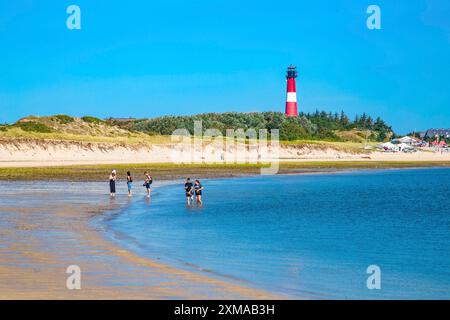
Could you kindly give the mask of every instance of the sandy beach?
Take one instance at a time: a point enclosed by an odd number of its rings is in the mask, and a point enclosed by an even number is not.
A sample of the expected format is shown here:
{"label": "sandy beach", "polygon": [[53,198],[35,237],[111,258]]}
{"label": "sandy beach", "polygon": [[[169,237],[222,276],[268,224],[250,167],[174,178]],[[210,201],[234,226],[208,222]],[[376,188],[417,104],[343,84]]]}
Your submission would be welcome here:
{"label": "sandy beach", "polygon": [[[46,167],[76,165],[119,164],[167,163],[174,163],[173,151],[176,147],[170,144],[137,145],[85,142],[63,141],[31,141],[18,139],[13,141],[5,140],[0,142],[0,167]],[[420,150],[414,153],[395,152],[397,153],[360,150],[356,151],[340,150],[329,147],[319,147],[312,145],[281,145],[276,155],[279,162],[298,162],[331,161],[335,162],[356,161],[389,161],[406,162],[410,161],[427,162],[437,162],[450,161],[450,153],[431,150]],[[207,146],[198,161],[205,163],[223,163],[224,152],[222,148]],[[275,160],[268,157],[267,161]],[[187,163],[190,159],[184,159]]]}
{"label": "sandy beach", "polygon": [[[111,202],[103,190],[104,184],[92,183],[60,184],[56,183],[38,182],[26,185],[14,182],[1,182],[0,187],[2,191],[0,197],[0,299],[242,299],[262,299],[277,298],[271,294],[229,282],[225,282],[208,276],[174,268],[149,259],[140,257],[108,241],[89,221],[107,211],[116,209],[127,204],[127,196],[122,196]],[[82,290],[67,290],[66,285],[66,268],[70,265],[79,265],[82,273]]]}

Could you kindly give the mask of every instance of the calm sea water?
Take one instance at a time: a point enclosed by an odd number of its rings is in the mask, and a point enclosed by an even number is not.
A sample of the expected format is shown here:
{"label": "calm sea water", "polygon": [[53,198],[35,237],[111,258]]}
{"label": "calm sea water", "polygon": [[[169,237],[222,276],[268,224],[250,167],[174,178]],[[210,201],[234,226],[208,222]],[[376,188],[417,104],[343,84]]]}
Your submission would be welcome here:
{"label": "calm sea water", "polygon": [[[203,208],[186,208],[183,185],[164,186],[155,190],[151,203],[138,196],[121,212],[110,217],[106,223],[113,232],[112,236],[123,245],[139,254],[181,267],[284,295],[289,298],[313,298],[336,299],[340,298],[385,299],[450,299],[450,169],[418,169],[408,170],[364,171],[338,174],[299,175],[209,180],[205,180],[204,204]],[[366,285],[368,266],[374,264],[381,268],[381,290],[369,290]]]}

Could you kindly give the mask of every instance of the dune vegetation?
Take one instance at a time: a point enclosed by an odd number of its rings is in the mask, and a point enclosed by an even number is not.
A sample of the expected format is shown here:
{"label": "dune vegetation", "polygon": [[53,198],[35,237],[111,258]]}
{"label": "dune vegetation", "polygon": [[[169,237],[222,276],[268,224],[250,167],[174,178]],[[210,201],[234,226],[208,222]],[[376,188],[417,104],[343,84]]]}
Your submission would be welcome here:
{"label": "dune vegetation", "polygon": [[83,142],[115,143],[130,144],[146,144],[168,143],[172,140],[168,136],[156,135],[151,135],[144,133],[135,131],[133,132],[108,123],[103,120],[93,117],[88,116],[80,118],[76,118],[65,115],[55,115],[57,116],[41,117],[30,116],[22,119],[11,125],[4,125],[0,127],[0,139],[7,140],[15,140],[19,139],[34,140],[57,140]]}
{"label": "dune vegetation", "polygon": [[365,114],[356,117],[352,122],[344,112],[334,114],[323,111],[317,111],[313,113],[302,113],[297,117],[287,117],[281,112],[264,112],[242,113],[233,112],[223,113],[210,113],[187,116],[167,116],[150,119],[132,119],[116,121],[112,118],[107,122],[128,130],[143,132],[150,134],[170,135],[175,129],[185,128],[193,135],[195,121],[201,121],[203,131],[210,129],[215,129],[225,135],[227,129],[253,129],[257,131],[261,129],[278,129],[282,141],[312,140],[327,141],[344,141],[361,142],[362,140],[383,141],[394,135],[393,129],[380,118],[375,119]]}
{"label": "dune vegetation", "polygon": [[13,124],[0,126],[0,139],[5,140],[23,139],[34,140],[55,140],[110,143],[143,144],[162,144],[171,142],[171,135],[175,129],[185,128],[194,135],[194,122],[202,120],[202,133],[209,129],[216,129],[225,136],[227,129],[253,129],[257,132],[261,129],[279,129],[281,142],[290,145],[305,145],[316,148],[334,148],[339,150],[355,152],[360,149],[362,143],[371,144],[388,139],[394,135],[390,126],[379,118],[374,121],[369,115],[357,116],[352,122],[344,113],[336,114],[316,111],[312,114],[302,114],[298,117],[290,118],[281,113],[275,112],[247,113],[212,113],[189,116],[168,116],[150,119],[109,119],[105,120],[90,116],[86,116],[79,118],[61,114],[57,115],[44,117],[30,116],[23,118]]}

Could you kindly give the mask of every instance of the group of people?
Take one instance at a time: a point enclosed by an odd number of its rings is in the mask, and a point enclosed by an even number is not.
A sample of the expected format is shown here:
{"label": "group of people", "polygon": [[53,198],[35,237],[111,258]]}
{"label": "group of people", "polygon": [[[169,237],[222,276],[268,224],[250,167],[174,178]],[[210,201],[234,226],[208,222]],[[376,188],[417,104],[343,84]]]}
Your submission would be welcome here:
{"label": "group of people", "polygon": [[[192,183],[190,178],[187,178],[185,185],[184,185],[186,196],[187,205],[189,206],[194,205],[194,195],[197,205],[202,205],[202,192],[204,188],[198,179],[194,180],[194,183]],[[115,197],[116,191],[117,171],[113,169],[109,177],[110,193],[110,197]],[[151,193],[151,186],[153,182],[152,176],[146,171],[144,174],[144,181],[143,185],[146,189],[146,197],[150,199]],[[128,196],[131,197],[133,193],[133,178],[129,170],[127,173],[127,182]]]}
{"label": "group of people", "polygon": [[[117,174],[116,170],[112,170],[112,171],[109,177],[110,193],[110,197],[115,197],[116,191],[116,186]],[[145,177],[143,186],[146,188],[147,198],[150,198],[151,194],[151,186],[153,182],[153,178],[149,175],[147,171],[143,173]],[[128,171],[127,174],[127,182],[128,196],[130,197],[132,196],[133,182],[133,178],[130,171]]]}
{"label": "group of people", "polygon": [[202,203],[202,192],[204,188],[201,184],[199,180],[197,178],[194,182],[194,184],[192,183],[190,178],[187,178],[185,185],[186,199],[188,207],[189,206],[194,205],[194,195],[195,193],[195,198],[197,205],[201,205]]}

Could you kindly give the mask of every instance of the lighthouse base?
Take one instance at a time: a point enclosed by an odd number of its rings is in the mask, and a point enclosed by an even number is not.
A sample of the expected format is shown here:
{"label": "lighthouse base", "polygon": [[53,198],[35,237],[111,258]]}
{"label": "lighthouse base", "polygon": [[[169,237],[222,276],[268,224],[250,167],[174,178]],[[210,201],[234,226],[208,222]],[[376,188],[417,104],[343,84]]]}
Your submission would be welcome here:
{"label": "lighthouse base", "polygon": [[296,117],[298,116],[297,103],[295,102],[287,102],[286,105],[285,115],[289,117]]}

